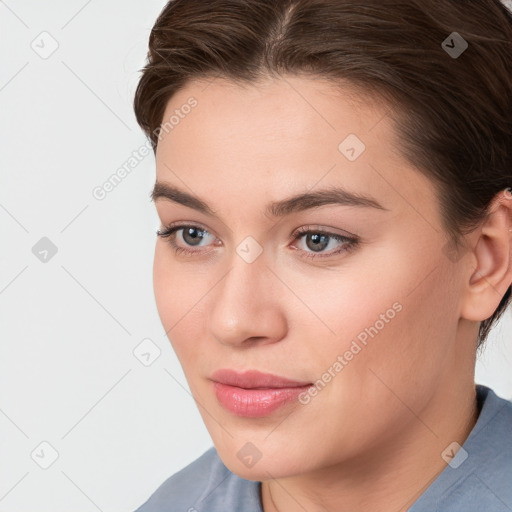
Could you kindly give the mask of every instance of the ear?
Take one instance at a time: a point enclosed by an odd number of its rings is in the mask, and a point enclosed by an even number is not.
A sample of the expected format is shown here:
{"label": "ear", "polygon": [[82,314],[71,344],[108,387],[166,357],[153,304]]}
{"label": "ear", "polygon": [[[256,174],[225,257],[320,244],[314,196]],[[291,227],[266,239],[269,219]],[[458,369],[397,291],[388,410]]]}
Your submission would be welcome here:
{"label": "ear", "polygon": [[472,233],[472,259],[471,266],[468,270],[468,276],[462,305],[461,316],[466,319],[474,321],[482,321],[491,317],[494,313],[512,281],[512,194],[511,189],[505,189],[496,194],[489,207],[487,216],[478,229]]}

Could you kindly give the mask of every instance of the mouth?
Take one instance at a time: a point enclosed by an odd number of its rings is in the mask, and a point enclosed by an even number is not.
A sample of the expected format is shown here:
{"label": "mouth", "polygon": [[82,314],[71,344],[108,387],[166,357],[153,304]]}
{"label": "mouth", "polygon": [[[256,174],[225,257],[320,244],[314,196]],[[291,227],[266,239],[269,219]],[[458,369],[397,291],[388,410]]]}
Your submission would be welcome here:
{"label": "mouth", "polygon": [[220,404],[228,411],[238,416],[254,418],[266,416],[288,404],[296,402],[300,394],[306,391],[313,384],[309,382],[294,380],[272,374],[252,370],[241,373],[233,370],[218,370],[211,375],[214,391]]}

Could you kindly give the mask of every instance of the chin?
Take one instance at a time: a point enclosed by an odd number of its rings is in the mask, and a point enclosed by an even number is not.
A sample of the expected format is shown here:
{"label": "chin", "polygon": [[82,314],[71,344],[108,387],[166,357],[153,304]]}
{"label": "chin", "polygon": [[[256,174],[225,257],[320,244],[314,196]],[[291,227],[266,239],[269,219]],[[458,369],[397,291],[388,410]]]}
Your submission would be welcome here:
{"label": "chin", "polygon": [[284,478],[294,476],[308,470],[306,463],[308,459],[304,453],[300,455],[301,460],[291,459],[283,442],[280,447],[270,447],[258,449],[254,444],[248,442],[238,447],[238,442],[236,448],[227,447],[223,448],[215,445],[218,453],[224,464],[231,472],[246,480],[263,481],[278,478]]}

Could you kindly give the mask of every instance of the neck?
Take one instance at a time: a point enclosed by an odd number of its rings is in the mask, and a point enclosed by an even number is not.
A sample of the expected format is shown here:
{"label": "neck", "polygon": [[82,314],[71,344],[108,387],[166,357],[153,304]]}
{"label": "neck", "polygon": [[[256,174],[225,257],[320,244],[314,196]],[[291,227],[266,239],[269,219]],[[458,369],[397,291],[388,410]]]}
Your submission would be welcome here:
{"label": "neck", "polygon": [[344,461],[335,466],[320,469],[310,473],[262,482],[261,495],[264,512],[327,512],[354,512],[370,510],[377,512],[406,512],[443,470],[447,464],[440,454],[453,442],[462,445],[475,425],[479,414],[473,378],[464,384],[454,385],[452,376],[451,382],[441,386],[422,412],[411,412],[411,421],[398,433],[377,448],[373,447],[364,454],[359,454],[356,460]]}

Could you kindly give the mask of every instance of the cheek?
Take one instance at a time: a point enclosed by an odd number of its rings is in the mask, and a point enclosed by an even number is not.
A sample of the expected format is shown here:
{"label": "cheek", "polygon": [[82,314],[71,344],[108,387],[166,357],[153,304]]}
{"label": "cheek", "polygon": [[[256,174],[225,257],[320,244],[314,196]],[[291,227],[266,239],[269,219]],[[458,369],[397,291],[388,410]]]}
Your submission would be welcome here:
{"label": "cheek", "polygon": [[159,241],[156,245],[153,266],[153,285],[156,305],[162,324],[173,347],[178,353],[180,350],[180,345],[179,340],[183,338],[179,333],[187,323],[188,318],[187,314],[193,306],[195,297],[195,303],[198,299],[194,292],[197,283],[189,283],[186,287],[186,278],[175,263],[169,256],[169,249],[162,245],[166,242]]}
{"label": "cheek", "polygon": [[293,293],[286,304],[290,330],[289,337],[296,340],[307,350],[302,354],[304,361],[310,361],[313,369],[317,372],[332,365],[337,357],[353,347],[352,341],[356,340],[363,349],[375,339],[379,339],[390,331],[392,325],[401,321],[405,289],[409,289],[410,275],[403,274],[386,272],[386,258],[393,260],[394,255],[388,256],[383,250],[376,254],[368,252],[361,255],[356,254],[337,268],[327,269],[318,269],[300,272],[283,269],[279,272],[286,283],[292,283]]}
{"label": "cheek", "polygon": [[[402,267],[400,274],[388,274],[385,281],[374,281],[374,287],[365,289],[349,286],[346,279],[340,279],[338,292],[327,295],[322,309],[316,310],[320,305],[311,293],[308,300],[311,309],[322,312],[322,318],[337,334],[319,337],[318,322],[311,322],[301,336],[309,350],[300,353],[301,361],[309,366],[319,391],[305,407],[304,413],[311,417],[330,416],[321,426],[313,423],[311,429],[319,439],[338,439],[340,452],[383,438],[391,433],[400,431],[406,423],[415,420],[410,410],[421,411],[428,402],[443,374],[452,367],[451,352],[457,324],[455,288],[452,288],[452,299],[446,299],[447,275],[435,272],[426,279],[420,268],[405,271]],[[302,422],[290,426],[300,432],[303,427]],[[327,442],[324,449],[332,453],[332,446]],[[412,285],[423,280],[421,286]]]}
{"label": "cheek", "polygon": [[388,399],[391,395],[390,388],[411,399],[418,398],[432,385],[450,362],[450,353],[457,328],[457,291],[455,283],[450,283],[450,271],[433,251],[416,249],[414,254],[398,250],[382,252],[372,262],[359,260],[352,268],[347,267],[341,272],[319,275],[314,279],[290,279],[295,284],[294,291],[316,316],[308,311],[296,312],[297,320],[289,323],[297,330],[291,337],[304,340],[305,350],[300,350],[301,360],[308,361],[315,379],[319,379],[328,372],[336,374],[334,385],[329,384],[330,392],[323,395],[351,392],[357,387],[365,402],[378,404],[380,399]]}
{"label": "cheek", "polygon": [[207,301],[204,297],[213,285],[205,270],[204,275],[198,270],[186,270],[183,264],[175,261],[163,241],[158,241],[155,250],[153,265],[153,286],[156,305],[161,322],[173,349],[185,370],[192,363],[196,363],[199,354],[205,351],[207,347],[200,348],[201,343],[208,339],[204,332],[204,320],[206,313]]}
{"label": "cheek", "polygon": [[[352,318],[345,314],[344,319],[349,328],[347,337],[342,336],[340,347],[350,354],[354,340],[361,348],[344,369],[341,377],[333,387],[333,395],[357,388],[360,402],[367,404],[366,411],[368,418],[381,417],[383,421],[387,413],[383,413],[382,404],[402,402],[420,410],[429,398],[443,374],[452,364],[453,347],[457,328],[457,305],[454,287],[450,288],[448,275],[439,268],[426,278],[424,273],[418,268],[400,275],[390,276],[391,280],[377,293],[368,294],[367,308],[358,307]],[[365,343],[358,341],[362,333]]]}
{"label": "cheek", "polygon": [[172,327],[172,318],[175,314],[176,297],[178,296],[177,290],[177,284],[172,277],[177,274],[172,272],[172,267],[167,259],[161,246],[161,241],[158,241],[156,245],[153,264],[153,286],[156,304],[159,315],[166,331]]}

